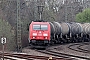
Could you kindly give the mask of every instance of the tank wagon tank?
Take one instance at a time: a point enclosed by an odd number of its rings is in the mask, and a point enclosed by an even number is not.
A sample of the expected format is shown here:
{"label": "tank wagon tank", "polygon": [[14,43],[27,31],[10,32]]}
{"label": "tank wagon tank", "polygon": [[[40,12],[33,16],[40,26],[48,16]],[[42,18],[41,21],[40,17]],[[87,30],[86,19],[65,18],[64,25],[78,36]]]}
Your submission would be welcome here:
{"label": "tank wagon tank", "polygon": [[90,34],[90,23],[86,23],[82,24],[83,28],[82,26],[83,30],[83,34],[86,34],[84,35],[89,34]]}
{"label": "tank wagon tank", "polygon": [[[73,22],[69,23],[61,22],[63,23],[55,22],[47,22],[48,27],[48,29],[46,30],[33,30],[32,27],[33,29],[33,25],[31,22],[29,29],[29,41],[31,45],[32,43],[31,41],[35,41],[33,42],[34,44],[36,40],[37,41],[40,41],[37,43],[38,45],[42,43],[43,44],[48,43],[46,44],[60,43],[67,43],[71,42],[69,43],[74,42],[80,42],[85,40],[86,38],[89,42],[90,30],[90,23],[82,23],[84,24]],[[40,31],[42,34],[42,36],[39,38],[37,38],[39,33]],[[46,23],[46,22],[38,22],[39,25],[43,24],[42,25]],[[37,33],[37,36],[33,37],[32,35],[34,34],[31,32]],[[47,36],[47,40],[44,35],[43,37],[43,35],[43,34],[47,34],[46,38]],[[34,23],[35,26],[37,23],[32,22]],[[46,26],[41,27],[43,28]],[[43,39],[40,39],[41,38]]]}

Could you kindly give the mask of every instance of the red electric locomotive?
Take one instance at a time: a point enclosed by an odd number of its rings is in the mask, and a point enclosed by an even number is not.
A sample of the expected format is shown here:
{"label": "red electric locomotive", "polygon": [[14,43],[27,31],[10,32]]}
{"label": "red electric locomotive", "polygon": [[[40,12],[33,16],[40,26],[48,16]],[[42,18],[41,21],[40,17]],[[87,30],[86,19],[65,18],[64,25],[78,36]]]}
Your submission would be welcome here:
{"label": "red electric locomotive", "polygon": [[44,45],[48,45],[50,42],[50,26],[49,22],[32,22],[29,27],[29,43],[32,45],[36,45],[34,46],[38,45],[36,46],[40,45],[38,46]]}

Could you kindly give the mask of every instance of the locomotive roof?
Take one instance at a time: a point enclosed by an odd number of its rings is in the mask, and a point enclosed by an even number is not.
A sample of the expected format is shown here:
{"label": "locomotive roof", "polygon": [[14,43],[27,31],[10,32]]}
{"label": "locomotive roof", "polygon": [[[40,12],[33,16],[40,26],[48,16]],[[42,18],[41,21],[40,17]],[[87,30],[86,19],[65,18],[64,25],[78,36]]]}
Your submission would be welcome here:
{"label": "locomotive roof", "polygon": [[32,24],[49,24],[49,22],[32,22]]}

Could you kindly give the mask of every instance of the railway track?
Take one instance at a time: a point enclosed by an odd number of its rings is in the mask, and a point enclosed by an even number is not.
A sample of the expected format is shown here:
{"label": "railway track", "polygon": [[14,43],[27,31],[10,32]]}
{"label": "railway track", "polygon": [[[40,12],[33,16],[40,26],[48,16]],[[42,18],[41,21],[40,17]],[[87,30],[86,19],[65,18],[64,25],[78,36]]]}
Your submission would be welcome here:
{"label": "railway track", "polygon": [[[27,60],[37,60],[35,59],[42,60],[48,60],[49,58],[50,57],[40,56],[31,55],[23,54],[17,54],[5,53],[4,56],[5,59],[16,60],[24,60],[22,59]],[[56,58],[54,56],[52,60],[70,60],[72,59],[66,58]],[[0,58],[2,58],[2,54],[0,54]]]}
{"label": "railway track", "polygon": [[[57,49],[59,48],[59,45],[52,46],[51,48],[49,47],[46,50],[32,49],[30,47],[26,49],[31,49],[31,50],[34,50],[41,53],[46,54],[53,57],[60,57],[60,58],[64,58],[67,59],[70,58],[72,60],[76,59],[76,60],[81,60],[82,59],[83,60],[84,59],[84,60],[90,60],[90,58],[85,56],[79,55],[76,54],[75,56],[73,53],[72,54],[69,54],[69,53],[59,52],[59,50],[57,51]],[[84,50],[80,48],[81,46],[88,45],[88,43],[73,43],[73,44],[68,44],[68,45],[66,44],[66,48],[68,49],[69,48],[69,50],[73,50],[74,51],[87,53],[86,52],[89,52],[87,50]],[[76,47],[75,49],[77,48],[77,50],[72,49],[72,47],[75,45]],[[61,48],[62,49],[62,48]],[[56,51],[55,51],[56,50]],[[78,51],[77,50],[78,50]]]}
{"label": "railway track", "polygon": [[47,54],[54,56],[66,58],[74,58],[71,60],[74,60],[76,58],[88,60],[90,60],[90,58],[79,56],[72,55],[63,53],[52,51],[54,50],[36,50],[39,52]]}
{"label": "railway track", "polygon": [[[86,53],[90,53],[90,51],[83,48],[81,47],[84,46],[85,45],[83,45],[79,46],[77,48],[85,52]],[[86,46],[90,45],[89,43],[87,45],[86,43],[85,46]]]}
{"label": "railway track", "polygon": [[[36,50],[36,51],[47,54],[54,56],[66,58],[71,58],[72,57],[77,59],[81,59],[90,60],[90,58],[88,57],[82,56],[71,54],[64,53],[56,51],[54,50],[56,50],[58,45],[56,46],[54,47],[56,48],[52,48],[44,50]],[[74,51],[77,51],[86,53],[87,52],[88,54],[89,51],[88,50],[84,50],[80,48],[81,46],[88,45],[88,43],[81,43],[83,44],[79,43],[81,44],[75,44],[69,45],[69,47],[66,47],[72,50],[75,50],[70,47],[72,46],[77,45],[77,49],[79,49]]]}
{"label": "railway track", "polygon": [[[90,53],[90,51],[88,50],[86,50],[80,47],[85,46],[90,44],[88,43],[83,43],[81,44],[73,44],[68,46],[69,49],[79,52],[86,53]],[[74,48],[73,49],[73,47],[74,47]],[[75,49],[75,47],[76,47],[76,48]]]}

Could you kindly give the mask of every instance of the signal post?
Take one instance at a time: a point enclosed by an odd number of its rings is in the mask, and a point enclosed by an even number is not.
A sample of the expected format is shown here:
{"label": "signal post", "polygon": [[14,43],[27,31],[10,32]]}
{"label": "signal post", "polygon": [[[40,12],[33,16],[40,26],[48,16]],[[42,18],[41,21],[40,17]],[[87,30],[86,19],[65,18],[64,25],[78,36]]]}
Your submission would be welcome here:
{"label": "signal post", "polygon": [[4,60],[4,46],[6,42],[6,38],[4,37],[1,38],[2,48],[2,59]]}

